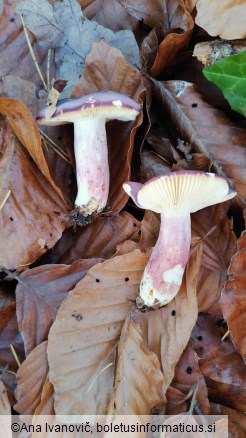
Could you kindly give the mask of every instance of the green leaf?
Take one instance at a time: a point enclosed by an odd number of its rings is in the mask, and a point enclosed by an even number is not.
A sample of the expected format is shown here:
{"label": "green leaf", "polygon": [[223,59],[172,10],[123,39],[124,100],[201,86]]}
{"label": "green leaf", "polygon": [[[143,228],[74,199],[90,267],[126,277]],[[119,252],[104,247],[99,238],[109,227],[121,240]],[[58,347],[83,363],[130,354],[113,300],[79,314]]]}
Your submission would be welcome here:
{"label": "green leaf", "polygon": [[222,91],[224,96],[228,101],[232,109],[236,111],[245,116],[246,116],[246,51],[241,52],[241,53],[231,56],[225,58],[212,65],[207,66],[203,69],[203,73],[207,79],[217,85]]}

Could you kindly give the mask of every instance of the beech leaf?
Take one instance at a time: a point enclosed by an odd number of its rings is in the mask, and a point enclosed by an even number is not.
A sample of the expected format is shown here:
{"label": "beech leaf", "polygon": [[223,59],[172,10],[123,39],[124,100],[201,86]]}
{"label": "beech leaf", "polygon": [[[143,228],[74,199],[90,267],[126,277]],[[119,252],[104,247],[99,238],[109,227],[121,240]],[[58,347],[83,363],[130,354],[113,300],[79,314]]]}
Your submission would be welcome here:
{"label": "beech leaf", "polygon": [[87,20],[84,16],[79,4],[76,0],[58,0],[51,5],[47,0],[40,0],[38,3],[32,0],[22,0],[18,5],[17,9],[24,17],[27,26],[37,38],[40,45],[49,48],[55,48],[56,77],[58,77],[69,81],[68,85],[61,95],[64,97],[69,97],[74,86],[77,82],[83,71],[85,64],[85,59],[91,50],[94,43],[102,39],[111,45],[118,48],[124,55],[129,63],[139,68],[141,65],[139,51],[133,32],[129,30],[122,30],[116,33],[102,26],[95,21]]}
{"label": "beech leaf", "polygon": [[117,356],[118,358],[116,367],[114,392],[109,404],[108,410],[108,414],[129,415],[147,415],[151,414],[155,407],[163,402],[164,396],[164,379],[159,360],[156,355],[147,348],[141,327],[136,321],[127,318],[123,327],[119,344],[117,350]]}
{"label": "beech leaf", "polygon": [[22,364],[18,370],[16,377],[16,381],[17,385],[16,394],[17,403],[15,404],[14,409],[18,412],[22,414],[29,415],[33,415],[37,406],[38,406],[40,402],[42,389],[48,372],[47,351],[47,340],[32,350],[30,354]]}
{"label": "beech leaf", "polygon": [[[138,294],[139,283],[145,266],[149,257],[149,253],[144,254],[137,250],[131,253],[116,257],[94,266],[69,294],[62,304],[58,312],[57,317],[50,331],[48,342],[48,358],[50,369],[49,377],[55,391],[55,409],[57,414],[106,414],[109,398],[113,390],[114,376],[114,354],[125,318],[129,313]],[[63,340],[62,344],[59,339]]]}
{"label": "beech leaf", "polygon": [[223,59],[211,65],[209,65],[203,69],[203,73],[208,80],[212,82],[220,88],[224,96],[228,101],[232,109],[236,111],[246,117],[246,79],[245,75],[246,63],[246,51],[241,52],[241,53],[223,58]]}
{"label": "beech leaf", "polygon": [[99,259],[92,259],[88,260],[78,260],[70,266],[64,265],[44,265],[26,271],[19,276],[19,282],[16,289],[17,317],[19,328],[24,341],[26,354],[29,354],[37,345],[46,340],[51,326],[56,316],[57,311],[62,301],[67,295],[68,291],[74,287],[79,280],[84,277],[88,269],[101,260]]}
{"label": "beech leaf", "polygon": [[245,357],[246,355],[246,231],[244,231],[238,242],[238,252],[232,257],[230,265],[228,269],[228,274],[232,276],[226,283],[222,292],[221,299],[221,305],[223,314],[227,322],[231,338],[236,348],[241,355]]}
{"label": "beech leaf", "polygon": [[245,148],[245,130],[236,125],[221,111],[208,104],[199,92],[194,84],[183,81],[176,81],[158,82],[152,79],[154,86],[155,94],[162,103],[165,108],[170,114],[173,122],[177,127],[182,136],[183,140],[189,142],[196,152],[201,153],[210,159],[215,172],[230,179],[241,200],[241,204],[244,205],[246,201],[246,178],[245,165],[246,161]]}

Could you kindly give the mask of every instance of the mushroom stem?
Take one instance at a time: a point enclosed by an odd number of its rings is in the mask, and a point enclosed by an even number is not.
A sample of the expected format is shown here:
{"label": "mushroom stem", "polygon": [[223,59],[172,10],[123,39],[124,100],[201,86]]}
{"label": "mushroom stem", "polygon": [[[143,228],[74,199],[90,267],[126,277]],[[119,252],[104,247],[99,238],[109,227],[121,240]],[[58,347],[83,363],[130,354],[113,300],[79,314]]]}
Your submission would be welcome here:
{"label": "mushroom stem", "polygon": [[87,118],[82,120],[78,120],[74,122],[74,146],[76,165],[77,182],[78,190],[75,205],[84,216],[88,216],[95,212],[100,212],[106,207],[109,190],[109,172],[108,155],[106,131],[105,125],[106,121],[105,118],[93,119]]}
{"label": "mushroom stem", "polygon": [[190,213],[178,213],[171,211],[161,213],[161,225],[158,239],[148,263],[145,268],[140,285],[140,295],[146,305],[151,306],[157,301],[164,305],[170,302],[179,291],[182,281],[184,270],[188,260],[189,256],[191,237]]}

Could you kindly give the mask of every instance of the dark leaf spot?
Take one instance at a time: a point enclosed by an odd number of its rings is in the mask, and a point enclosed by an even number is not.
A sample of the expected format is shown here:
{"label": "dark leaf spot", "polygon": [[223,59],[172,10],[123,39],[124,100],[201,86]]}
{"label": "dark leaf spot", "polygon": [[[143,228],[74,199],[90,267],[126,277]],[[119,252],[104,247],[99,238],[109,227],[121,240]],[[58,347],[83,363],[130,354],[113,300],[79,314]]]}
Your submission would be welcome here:
{"label": "dark leaf spot", "polygon": [[192,369],[189,365],[186,370],[187,375],[188,374],[191,374],[192,373]]}

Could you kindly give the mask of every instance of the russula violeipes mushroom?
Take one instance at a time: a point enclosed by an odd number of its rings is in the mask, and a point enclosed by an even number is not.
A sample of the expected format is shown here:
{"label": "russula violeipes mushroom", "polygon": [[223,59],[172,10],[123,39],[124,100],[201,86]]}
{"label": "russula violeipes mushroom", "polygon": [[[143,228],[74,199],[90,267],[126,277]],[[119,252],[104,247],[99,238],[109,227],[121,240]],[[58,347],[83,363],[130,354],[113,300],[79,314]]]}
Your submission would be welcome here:
{"label": "russula violeipes mushroom", "polygon": [[110,91],[96,92],[77,99],[71,99],[58,103],[54,109],[54,112],[50,114],[49,107],[43,109],[37,116],[37,123],[41,125],[54,126],[69,123],[74,123],[74,149],[76,164],[77,188],[78,186],[77,196],[75,202],[75,207],[77,213],[90,221],[93,214],[102,212],[105,208],[107,204],[109,189],[109,183],[110,179],[109,174],[108,153],[106,131],[105,123],[109,120],[116,119],[122,121],[134,121],[141,109],[141,106],[129,97],[122,94]]}
{"label": "russula violeipes mushroom", "polygon": [[143,184],[132,182],[123,183],[123,188],[139,207],[160,213],[161,217],[161,222],[159,236],[148,263],[145,268],[140,285],[140,295],[145,305],[151,306],[157,302],[161,305],[169,303],[175,296],[179,290],[182,282],[183,275],[189,256],[191,237],[191,231],[190,214],[211,205],[223,202],[236,196],[236,193],[229,187],[228,182],[224,178],[211,173],[207,173],[198,171],[179,171],[170,173],[156,177]]}

